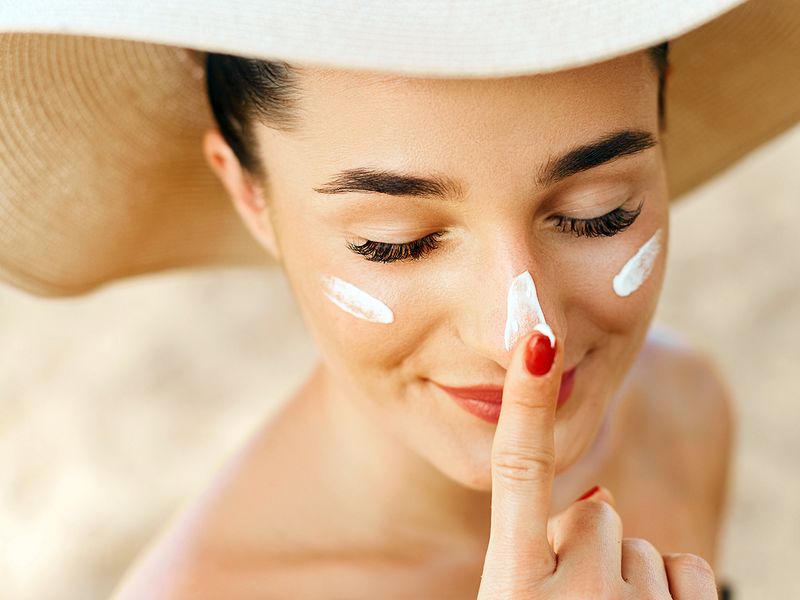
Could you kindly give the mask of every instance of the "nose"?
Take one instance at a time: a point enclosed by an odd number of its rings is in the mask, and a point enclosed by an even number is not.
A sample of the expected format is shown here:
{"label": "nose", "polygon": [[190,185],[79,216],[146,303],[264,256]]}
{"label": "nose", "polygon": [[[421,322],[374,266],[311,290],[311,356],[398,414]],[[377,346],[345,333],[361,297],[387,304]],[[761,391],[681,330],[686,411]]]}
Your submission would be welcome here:
{"label": "nose", "polygon": [[551,338],[551,345],[555,343],[554,333],[547,322],[539,301],[535,283],[530,272],[526,270],[513,278],[508,288],[506,318],[504,333],[504,346],[507,352],[515,346],[517,341],[532,331],[537,330]]}
{"label": "nose", "polygon": [[554,307],[554,295],[547,288],[548,277],[540,256],[535,256],[535,249],[529,249],[527,241],[521,235],[518,243],[511,243],[508,236],[504,244],[494,244],[492,257],[485,256],[481,258],[479,272],[474,273],[473,280],[482,282],[468,291],[468,301],[463,304],[465,313],[461,315],[460,337],[474,352],[492,360],[507,370],[510,355],[516,342],[535,329],[554,339],[551,328],[553,319],[549,307]]}

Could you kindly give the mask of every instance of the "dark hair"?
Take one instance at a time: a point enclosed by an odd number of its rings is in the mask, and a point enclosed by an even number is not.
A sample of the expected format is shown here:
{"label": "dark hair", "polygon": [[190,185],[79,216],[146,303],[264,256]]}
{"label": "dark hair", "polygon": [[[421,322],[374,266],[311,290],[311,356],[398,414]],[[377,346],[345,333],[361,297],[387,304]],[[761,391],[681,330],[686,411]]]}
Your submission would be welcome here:
{"label": "dark hair", "polygon": [[298,72],[286,62],[260,60],[222,54],[209,53],[206,57],[206,88],[213,114],[223,137],[237,157],[244,170],[262,180],[267,178],[257,152],[257,143],[252,124],[257,121],[277,130],[291,132],[297,128],[299,115],[297,109],[299,97]]}
{"label": "dark hair", "polygon": [[[269,61],[222,54],[208,53],[206,57],[206,87],[212,111],[222,135],[238,159],[245,171],[262,181],[266,181],[266,174],[258,156],[257,145],[252,124],[256,121],[276,130],[286,132],[296,131],[299,126],[299,75],[296,69],[282,61]],[[664,95],[665,81],[668,68],[668,41],[647,49],[656,67],[659,80],[658,99],[659,124],[661,128],[665,127],[665,102]]]}
{"label": "dark hair", "polygon": [[666,127],[666,119],[665,84],[669,69],[669,42],[666,41],[662,43],[648,48],[649,55],[655,65],[658,77],[658,108],[659,128],[663,131]]}

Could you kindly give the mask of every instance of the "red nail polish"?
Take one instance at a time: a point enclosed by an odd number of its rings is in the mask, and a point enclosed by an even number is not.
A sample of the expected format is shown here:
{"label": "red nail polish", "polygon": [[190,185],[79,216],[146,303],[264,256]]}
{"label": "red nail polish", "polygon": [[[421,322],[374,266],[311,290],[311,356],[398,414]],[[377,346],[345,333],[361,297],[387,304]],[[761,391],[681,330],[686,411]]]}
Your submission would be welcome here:
{"label": "red nail polish", "polygon": [[555,354],[555,345],[551,346],[550,339],[545,335],[537,332],[527,341],[525,356],[525,363],[528,370],[532,375],[538,376],[542,376],[549,372],[554,360]]}
{"label": "red nail polish", "polygon": [[586,499],[593,495],[600,489],[599,485],[596,485],[586,492],[576,500],[576,502],[581,500]]}

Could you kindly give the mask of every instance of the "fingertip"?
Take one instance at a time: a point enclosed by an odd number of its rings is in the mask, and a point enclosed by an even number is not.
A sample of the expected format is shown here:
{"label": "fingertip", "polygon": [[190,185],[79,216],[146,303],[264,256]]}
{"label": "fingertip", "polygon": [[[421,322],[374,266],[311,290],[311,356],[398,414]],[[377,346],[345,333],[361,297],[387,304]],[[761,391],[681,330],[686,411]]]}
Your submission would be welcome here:
{"label": "fingertip", "polygon": [[551,327],[546,323],[539,323],[532,329],[548,337],[551,347],[555,348],[556,344],[556,337]]}
{"label": "fingertip", "polygon": [[557,351],[555,337],[550,338],[548,335],[538,330],[534,330],[525,343],[525,347],[524,360],[527,371],[532,375],[539,377],[543,376],[549,373],[554,363]]}

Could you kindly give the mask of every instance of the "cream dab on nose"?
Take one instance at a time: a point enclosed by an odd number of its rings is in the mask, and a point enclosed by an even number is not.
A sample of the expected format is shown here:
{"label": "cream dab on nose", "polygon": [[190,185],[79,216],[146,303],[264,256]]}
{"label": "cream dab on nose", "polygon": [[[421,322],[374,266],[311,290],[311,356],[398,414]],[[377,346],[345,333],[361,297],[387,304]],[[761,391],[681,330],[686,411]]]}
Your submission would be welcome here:
{"label": "cream dab on nose", "polygon": [[334,304],[346,312],[365,321],[388,324],[394,322],[394,315],[390,308],[382,302],[354,285],[334,276],[322,276],[322,282],[324,294]]}
{"label": "cream dab on nose", "polygon": [[656,259],[662,248],[662,230],[658,229],[652,237],[644,243],[634,256],[629,259],[613,279],[613,290],[619,297],[626,297],[636,291],[644,282],[650,274]]}
{"label": "cream dab on nose", "polygon": [[555,345],[555,337],[551,328],[547,323],[539,302],[534,281],[530,273],[527,270],[514,278],[509,285],[507,300],[507,316],[504,335],[505,348],[508,352],[521,337],[525,336],[533,330],[537,330],[549,337],[551,344]]}

